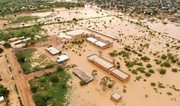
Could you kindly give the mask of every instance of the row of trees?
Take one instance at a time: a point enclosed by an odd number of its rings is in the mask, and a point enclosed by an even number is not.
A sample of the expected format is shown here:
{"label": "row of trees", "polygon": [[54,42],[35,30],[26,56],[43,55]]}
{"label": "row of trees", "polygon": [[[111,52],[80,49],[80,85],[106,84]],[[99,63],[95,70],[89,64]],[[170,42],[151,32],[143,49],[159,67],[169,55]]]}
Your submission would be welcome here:
{"label": "row of trees", "polygon": [[28,12],[35,11],[39,10],[48,9],[59,7],[64,7],[70,9],[70,8],[79,7],[84,7],[84,4],[82,3],[65,2],[51,2],[51,3],[46,0],[12,0],[14,1],[10,0],[3,0],[1,1],[0,2],[0,16],[4,16],[9,14],[16,13]]}

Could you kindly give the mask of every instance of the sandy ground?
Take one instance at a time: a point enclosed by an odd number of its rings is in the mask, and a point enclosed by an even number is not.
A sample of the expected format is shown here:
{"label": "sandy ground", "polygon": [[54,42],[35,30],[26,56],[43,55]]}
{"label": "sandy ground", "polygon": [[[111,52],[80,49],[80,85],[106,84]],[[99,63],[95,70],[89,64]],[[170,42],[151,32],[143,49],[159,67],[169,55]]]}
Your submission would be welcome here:
{"label": "sandy ground", "polygon": [[[151,105],[160,106],[180,106],[180,93],[171,89],[170,86],[175,85],[179,90],[180,88],[179,79],[180,81],[179,73],[173,73],[170,68],[166,68],[168,74],[161,76],[157,71],[160,67],[155,64],[153,59],[158,58],[149,53],[151,52],[154,53],[159,52],[159,55],[166,53],[169,48],[170,52],[176,55],[180,58],[180,54],[179,50],[172,46],[180,46],[176,39],[180,39],[179,33],[180,27],[163,26],[156,23],[149,24],[150,28],[154,26],[154,29],[148,29],[142,26],[130,22],[130,19],[120,19],[114,16],[107,16],[110,14],[114,14],[110,11],[105,11],[99,12],[98,13],[96,9],[90,10],[86,8],[86,10],[70,10],[66,12],[61,10],[57,10],[53,13],[52,17],[42,18],[41,21],[48,22],[57,21],[56,18],[59,17],[60,21],[65,21],[70,20],[74,17],[78,19],[80,18],[84,18],[84,20],[79,21],[76,23],[68,23],[48,25],[42,27],[45,31],[43,34],[49,35],[48,42],[43,42],[39,45],[51,45],[67,54],[71,59],[66,63],[71,64],[75,64],[87,72],[91,74],[94,69],[98,70],[98,74],[94,80],[86,86],[81,87],[79,84],[80,79],[73,75],[72,75],[72,79],[70,84],[73,86],[68,97],[70,101],[70,106],[121,106],[153,106]],[[90,28],[107,34],[113,36],[118,37],[119,42],[113,40],[96,34],[106,40],[113,41],[113,47],[108,49],[102,50],[102,56],[112,62],[115,59],[116,62],[120,62],[122,71],[123,70],[131,75],[130,81],[126,83],[123,83],[88,61],[86,57],[94,53],[98,54],[100,49],[86,42],[82,46],[82,48],[78,48],[77,46],[73,46],[66,44],[67,50],[62,48],[63,43],[59,41],[56,37],[61,32],[74,29],[79,27]],[[143,49],[141,53],[151,58],[150,62],[153,66],[153,70],[155,70],[155,74],[148,78],[146,78],[142,73],[137,75],[143,78],[139,81],[135,81],[136,76],[129,72],[125,64],[123,59],[116,58],[111,58],[108,54],[113,50],[121,50],[126,45],[128,45],[137,51],[140,47],[141,49],[140,44],[149,44],[149,48]],[[104,76],[108,76],[112,79],[116,81],[115,86],[111,89],[103,91],[101,86],[99,85],[100,81]],[[115,92],[119,92],[122,96],[122,100],[118,103],[115,103],[110,100],[110,96]],[[167,87],[164,89],[157,88],[158,92],[157,94],[150,84],[152,82],[159,82],[163,83]],[[32,104],[28,106],[33,106],[31,97],[29,92],[23,92],[22,96],[24,99],[25,105],[30,104]],[[58,56],[52,56],[44,50],[48,46],[36,46],[41,53],[46,55],[55,61]],[[26,84],[20,84],[20,81],[21,77],[16,79],[19,80],[18,87],[22,87],[23,91],[27,90]],[[136,56],[132,54],[129,60],[133,60]],[[172,63],[172,67],[180,68],[180,67]],[[170,92],[174,95],[169,96],[165,93]],[[166,47],[167,42],[171,45],[170,47]],[[126,89],[127,93],[123,93],[123,89]],[[19,66],[14,65],[14,67],[19,68]],[[72,70],[67,71],[72,74],[72,71]],[[81,56],[78,55],[81,54]],[[143,80],[146,79],[146,81]],[[148,95],[148,97],[145,96]]]}
{"label": "sandy ground", "polygon": [[[62,43],[55,38],[51,37],[49,44],[50,44],[67,54],[70,58],[67,64],[75,64],[86,71],[91,74],[94,69],[98,70],[98,74],[93,82],[92,82],[86,86],[82,87],[78,84],[80,80],[77,77],[72,75],[72,80],[71,80],[73,88],[68,98],[70,98],[70,106],[111,106],[115,105],[122,106],[153,106],[151,105],[161,106],[162,105],[167,106],[171,105],[176,106],[180,106],[180,96],[179,92],[173,90],[168,87],[174,85],[178,88],[180,88],[178,81],[179,77],[179,73],[172,73],[171,68],[167,68],[168,72],[165,76],[161,76],[157,71],[160,67],[155,64],[153,59],[158,58],[149,53],[151,52],[154,53],[159,52],[159,56],[164,53],[166,54],[168,49],[179,58],[180,55],[179,50],[173,47],[166,47],[166,43],[168,43],[172,46],[180,46],[176,39],[180,39],[180,35],[179,37],[178,34],[179,27],[174,28],[170,27],[169,30],[173,29],[177,31],[171,31],[166,34],[166,30],[161,29],[162,26],[156,25],[156,23],[152,24],[158,32],[154,31],[154,29],[148,29],[140,25],[135,24],[127,20],[117,18],[113,16],[106,16],[98,18],[92,18],[83,20],[76,23],[69,23],[57,24],[42,26],[45,31],[46,35],[53,36],[57,36],[61,32],[78,28],[80,27],[93,29],[100,32],[108,34],[112,36],[118,37],[120,42],[118,44],[115,40],[113,43],[113,47],[102,51],[102,56],[112,62],[114,58],[111,58],[108,54],[113,50],[121,50],[126,45],[128,45],[136,50],[140,48],[140,44],[149,44],[149,48],[142,49],[142,54],[146,55],[151,58],[150,62],[153,66],[153,70],[155,70],[155,74],[153,74],[150,78],[146,78],[143,74],[138,74],[143,78],[139,81],[135,81],[136,76],[129,72],[123,60],[124,59],[115,58],[115,62],[120,62],[122,71],[123,70],[131,75],[130,81],[126,83],[123,83],[91,63],[87,61],[86,57],[94,53],[98,54],[100,49],[86,42],[83,45],[81,49],[75,46],[69,46],[66,43],[67,48],[72,48],[67,50],[62,49]],[[108,76],[117,82],[112,89],[105,91],[104,92],[99,84],[102,77]],[[115,103],[110,100],[110,96],[115,92],[119,92],[123,97],[122,101],[119,103]],[[167,87],[164,89],[157,88],[159,93],[156,93],[154,89],[150,84],[152,82],[160,82],[162,83]],[[72,18],[71,13],[68,17],[66,12],[64,15],[60,13],[61,17],[67,16],[64,18],[60,19],[67,19]],[[113,41],[112,39],[106,38],[101,35],[96,34],[96,36],[99,36],[104,39],[111,41]],[[173,95],[169,97],[166,93],[170,91]],[[132,54],[130,60],[138,57]],[[173,64],[172,67],[175,68],[175,67],[179,68],[179,66]],[[127,93],[123,93],[123,89],[127,89]],[[40,50],[44,51],[44,46]],[[91,12],[87,13],[90,17]],[[81,12],[77,13],[75,14],[82,14]],[[72,73],[72,69],[68,72]],[[53,56],[54,60],[57,58]],[[74,49],[77,53],[73,52]],[[84,17],[84,15],[81,16]],[[78,55],[81,54],[81,56]]]}
{"label": "sandy ground", "polygon": [[[143,78],[139,81],[135,81],[136,77],[136,76],[130,73],[122,60],[120,61],[116,58],[116,62],[119,61],[123,70],[131,75],[130,81],[126,83],[123,83],[107,73],[90,62],[85,58],[93,53],[94,53],[98,54],[100,49],[87,42],[84,43],[81,48],[67,44],[64,46],[72,49],[62,49],[62,43],[58,42],[58,40],[54,37],[50,37],[46,43],[51,45],[67,54],[70,58],[71,59],[66,62],[69,64],[75,64],[90,74],[94,69],[98,70],[98,74],[95,78],[95,80],[90,83],[86,86],[80,86],[79,83],[80,79],[73,75],[71,70],[68,71],[72,76],[70,83],[72,85],[72,89],[70,92],[68,97],[70,101],[70,106],[85,106],[83,105],[90,106],[111,106],[115,105],[120,106],[136,106],[140,105],[141,106],[145,105],[148,106],[152,106],[152,104],[158,106],[164,105],[165,106],[173,105],[174,106],[179,106],[179,103],[180,93],[169,88],[169,86],[175,85],[177,87],[175,88],[180,88],[178,81],[179,77],[179,73],[174,73],[169,69],[167,69],[168,73],[162,77],[156,70],[156,74],[154,74],[149,78],[147,78],[142,74],[139,75]],[[111,89],[104,91],[103,91],[101,86],[99,84],[102,77],[105,77],[103,76],[108,76],[112,79],[116,81],[116,82],[115,86]],[[111,51],[115,49],[116,50],[121,49],[120,45],[115,41],[112,43],[114,43],[113,48],[111,48],[103,50],[102,56],[112,62],[114,60],[107,54]],[[119,92],[123,97],[122,101],[118,103],[114,103],[114,102],[110,100],[110,96],[115,92]],[[153,88],[150,84],[152,82],[159,82],[163,83],[166,87],[167,88],[163,89],[158,88],[158,93],[155,92]],[[55,61],[57,57],[58,56],[52,56],[44,49],[48,47],[46,46],[44,47],[38,47],[38,50],[42,52],[41,53],[51,57]],[[155,70],[159,68],[151,60],[151,64],[153,64]],[[170,92],[174,95],[170,96],[169,97],[166,93]],[[96,34],[98,35],[95,36],[100,36],[104,39],[106,38],[101,35]],[[128,91],[125,93],[123,93],[123,89],[125,89]],[[78,52],[76,53],[71,51],[73,51],[74,50]],[[107,38],[105,39],[108,40],[112,40],[108,38]],[[151,58],[155,58],[156,57],[150,56]],[[178,67],[175,65],[171,66],[174,67]],[[133,41],[134,40],[129,40],[129,42]],[[144,52],[148,54],[148,51]],[[80,52],[81,56],[78,56]],[[161,92],[163,94],[158,94]],[[142,80],[146,79],[146,81]],[[144,96],[148,95],[148,97]],[[134,57],[136,56],[131,56]],[[172,78],[173,75],[173,80]]]}

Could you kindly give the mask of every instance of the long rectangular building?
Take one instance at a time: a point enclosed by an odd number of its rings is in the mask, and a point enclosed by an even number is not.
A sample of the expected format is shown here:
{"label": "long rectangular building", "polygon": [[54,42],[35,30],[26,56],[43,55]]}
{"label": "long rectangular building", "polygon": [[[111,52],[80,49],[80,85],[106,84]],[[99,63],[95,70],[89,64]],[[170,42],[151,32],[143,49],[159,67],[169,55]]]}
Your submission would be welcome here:
{"label": "long rectangular building", "polygon": [[88,59],[88,60],[97,65],[103,69],[107,71],[111,68],[115,67],[114,66],[114,64],[103,58],[98,56],[99,55],[93,54],[87,57]]}
{"label": "long rectangular building", "polygon": [[79,77],[79,78],[87,83],[88,83],[94,79],[95,78],[91,75],[85,72],[78,68],[74,69],[73,73]]}
{"label": "long rectangular building", "polygon": [[98,37],[92,36],[90,36],[86,38],[86,42],[87,41],[92,44],[100,48],[105,49],[110,47],[111,45],[112,47],[112,43],[108,41],[106,41]]}
{"label": "long rectangular building", "polygon": [[130,75],[125,72],[115,68],[114,64],[103,58],[98,56],[99,55],[93,54],[87,57],[89,61],[90,61],[101,68],[109,73],[115,77],[119,79],[123,82],[126,82],[128,79],[129,81]]}

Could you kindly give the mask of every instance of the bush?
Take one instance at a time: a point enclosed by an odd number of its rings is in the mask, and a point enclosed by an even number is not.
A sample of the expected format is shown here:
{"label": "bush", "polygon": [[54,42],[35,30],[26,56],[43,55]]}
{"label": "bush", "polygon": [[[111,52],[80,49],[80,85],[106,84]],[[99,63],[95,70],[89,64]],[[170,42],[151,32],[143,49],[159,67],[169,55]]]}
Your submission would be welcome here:
{"label": "bush", "polygon": [[154,70],[150,69],[149,70],[150,73],[154,73]]}
{"label": "bush", "polygon": [[166,70],[165,69],[161,69],[160,68],[159,73],[162,75],[166,74]]}
{"label": "bush", "polygon": [[4,85],[0,84],[0,95],[6,97],[8,96],[9,92],[9,91]]}
{"label": "bush", "polygon": [[126,93],[128,91],[125,89],[123,89],[123,93]]}
{"label": "bush", "polygon": [[151,68],[153,66],[151,64],[147,64],[146,66],[147,68]]}
{"label": "bush", "polygon": [[141,57],[141,60],[145,61],[143,62],[147,62],[151,59],[150,58],[146,56],[142,56],[144,57]]}
{"label": "bush", "polygon": [[57,83],[59,80],[57,75],[52,76],[50,77],[50,81],[53,83]]}
{"label": "bush", "polygon": [[163,63],[163,66],[167,67],[171,67],[171,64],[167,61]]}
{"label": "bush", "polygon": [[178,60],[177,65],[180,65],[180,61],[179,62]]}
{"label": "bush", "polygon": [[34,94],[33,97],[34,102],[35,100],[36,106],[46,106],[47,104],[46,105],[47,101],[52,97],[48,95],[36,94]]}
{"label": "bush", "polygon": [[166,59],[167,57],[164,53],[162,56],[161,54],[161,59]]}
{"label": "bush", "polygon": [[136,80],[140,81],[139,80],[143,77],[139,76],[136,76]]}
{"label": "bush", "polygon": [[174,72],[177,72],[179,70],[176,68],[172,68],[173,73]]}
{"label": "bush", "polygon": [[155,82],[151,82],[151,86],[156,86],[156,83]]}
{"label": "bush", "polygon": [[7,43],[7,42],[2,45],[6,48],[10,48],[11,47],[10,43]]}
{"label": "bush", "polygon": [[165,87],[162,83],[158,83],[158,87],[161,88],[165,88]]}
{"label": "bush", "polygon": [[82,80],[79,82],[81,86],[83,86],[87,84],[84,80]]}
{"label": "bush", "polygon": [[126,63],[126,66],[129,68],[134,66],[136,64],[134,62],[130,62],[130,61]]}
{"label": "bush", "polygon": [[44,67],[46,69],[53,68],[54,66],[54,64],[49,64]]}
{"label": "bush", "polygon": [[138,70],[134,69],[133,68],[132,73],[137,75],[137,71]]}
{"label": "bush", "polygon": [[162,62],[157,60],[156,63],[157,65],[162,64],[160,63]]}
{"label": "bush", "polygon": [[63,69],[60,65],[59,67],[58,65],[57,70],[57,71],[61,72],[59,71],[64,71],[64,67]]}
{"label": "bush", "polygon": [[113,86],[113,84],[108,84],[108,88],[112,88]]}
{"label": "bush", "polygon": [[173,94],[171,92],[167,92],[167,96],[168,94],[169,96]]}
{"label": "bush", "polygon": [[4,51],[1,47],[0,49],[0,53],[2,53]]}
{"label": "bush", "polygon": [[145,74],[146,77],[150,77],[151,75],[151,73],[147,72]]}
{"label": "bush", "polygon": [[34,93],[36,93],[36,92],[38,88],[38,86],[31,85],[33,86],[30,86],[31,91]]}

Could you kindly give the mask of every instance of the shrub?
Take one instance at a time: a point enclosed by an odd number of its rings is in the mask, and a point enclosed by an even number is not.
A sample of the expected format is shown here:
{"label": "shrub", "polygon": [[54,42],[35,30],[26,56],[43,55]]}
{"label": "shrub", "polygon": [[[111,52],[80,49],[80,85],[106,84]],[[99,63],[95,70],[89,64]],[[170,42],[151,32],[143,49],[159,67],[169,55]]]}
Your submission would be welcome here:
{"label": "shrub", "polygon": [[137,71],[138,70],[134,69],[133,68],[132,73],[137,75]]}
{"label": "shrub", "polygon": [[117,66],[118,70],[120,68],[120,64],[118,64]]}
{"label": "shrub", "polygon": [[36,93],[36,92],[38,88],[38,86],[31,85],[33,86],[30,86],[31,91],[34,93]]}
{"label": "shrub", "polygon": [[153,66],[151,64],[147,64],[146,66],[147,68],[151,68]]}
{"label": "shrub", "polygon": [[141,76],[137,76],[136,79],[137,80],[139,81],[142,77]]}
{"label": "shrub", "polygon": [[155,82],[151,82],[151,86],[156,86],[156,83]]}
{"label": "shrub", "polygon": [[4,51],[1,47],[0,49],[0,53],[2,53]]}
{"label": "shrub", "polygon": [[113,86],[113,84],[108,84],[108,88],[112,88]]}
{"label": "shrub", "polygon": [[123,89],[123,93],[126,93],[128,91],[125,89]]}
{"label": "shrub", "polygon": [[177,65],[180,65],[180,61],[179,62],[178,60]]}
{"label": "shrub", "polygon": [[162,62],[157,60],[156,63],[157,65],[162,64],[160,63]]}
{"label": "shrub", "polygon": [[171,64],[167,61],[163,63],[163,66],[167,67],[171,67]]}
{"label": "shrub", "polygon": [[84,80],[82,80],[79,82],[81,86],[83,86],[87,84]]}
{"label": "shrub", "polygon": [[172,68],[173,73],[174,72],[177,72],[179,70],[176,68]]}
{"label": "shrub", "polygon": [[54,64],[49,64],[44,67],[46,69],[53,68],[54,66]]}
{"label": "shrub", "polygon": [[166,70],[165,69],[161,69],[160,68],[159,73],[162,75],[166,74]]}
{"label": "shrub", "polygon": [[7,42],[2,45],[6,48],[10,48],[11,47],[10,43],[7,43]]}
{"label": "shrub", "polygon": [[58,82],[59,80],[57,75],[53,75],[55,76],[51,76],[50,79],[51,82],[54,83]]}
{"label": "shrub", "polygon": [[130,62],[130,61],[126,63],[126,66],[129,68],[134,66],[136,64],[134,62]]}
{"label": "shrub", "polygon": [[151,73],[147,72],[145,74],[146,77],[150,77],[151,75]]}
{"label": "shrub", "polygon": [[58,66],[57,69],[57,71],[65,71],[63,70],[65,69],[60,66]]}
{"label": "shrub", "polygon": [[143,62],[147,62],[151,59],[150,58],[146,56],[142,56],[144,57],[141,57],[141,60],[145,61]]}
{"label": "shrub", "polygon": [[158,87],[161,88],[165,88],[165,87],[162,83],[158,83]]}
{"label": "shrub", "polygon": [[162,56],[161,54],[161,59],[166,59],[167,57],[164,53]]}
{"label": "shrub", "polygon": [[167,92],[167,96],[168,94],[169,96],[173,94],[171,92]]}
{"label": "shrub", "polygon": [[150,73],[154,73],[154,70],[150,69],[149,70]]}

